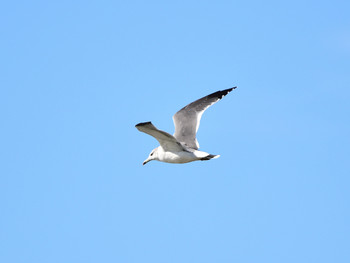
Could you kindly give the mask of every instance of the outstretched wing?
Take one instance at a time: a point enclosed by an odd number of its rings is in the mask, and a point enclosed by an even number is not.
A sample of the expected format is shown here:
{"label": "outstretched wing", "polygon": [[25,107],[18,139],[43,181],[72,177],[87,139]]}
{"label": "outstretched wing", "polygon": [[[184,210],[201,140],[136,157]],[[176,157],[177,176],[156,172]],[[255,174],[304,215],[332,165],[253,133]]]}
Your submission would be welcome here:
{"label": "outstretched wing", "polygon": [[237,87],[235,87],[221,91],[218,91],[195,101],[189,104],[176,113],[173,117],[175,127],[175,131],[174,136],[178,141],[184,143],[185,145],[194,149],[198,149],[199,145],[196,136],[199,126],[201,117],[205,110],[210,106],[217,102],[234,89]]}
{"label": "outstretched wing", "polygon": [[166,132],[159,130],[150,122],[143,122],[145,123],[140,123],[134,126],[138,129],[138,130],[147,134],[155,138],[160,144],[162,148],[166,151],[172,151],[174,152],[183,150],[183,148],[179,142],[177,141],[175,137]]}

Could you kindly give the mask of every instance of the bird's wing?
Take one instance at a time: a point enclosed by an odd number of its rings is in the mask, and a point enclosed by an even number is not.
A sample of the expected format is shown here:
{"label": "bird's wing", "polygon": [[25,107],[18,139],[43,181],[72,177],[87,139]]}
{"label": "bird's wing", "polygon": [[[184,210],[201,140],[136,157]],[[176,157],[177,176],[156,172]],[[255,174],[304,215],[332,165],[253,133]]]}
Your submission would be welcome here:
{"label": "bird's wing", "polygon": [[235,87],[221,91],[218,91],[195,101],[189,104],[176,113],[173,117],[175,127],[175,131],[174,136],[178,141],[184,143],[185,145],[194,149],[198,149],[199,145],[196,136],[199,126],[201,117],[205,110],[210,106],[217,102],[234,89],[237,87]]}
{"label": "bird's wing", "polygon": [[138,130],[147,134],[155,138],[160,144],[162,148],[166,151],[170,151],[174,152],[179,151],[183,151],[183,147],[181,145],[176,139],[175,137],[166,132],[159,130],[150,122],[143,122],[145,123],[140,123],[135,126]]}

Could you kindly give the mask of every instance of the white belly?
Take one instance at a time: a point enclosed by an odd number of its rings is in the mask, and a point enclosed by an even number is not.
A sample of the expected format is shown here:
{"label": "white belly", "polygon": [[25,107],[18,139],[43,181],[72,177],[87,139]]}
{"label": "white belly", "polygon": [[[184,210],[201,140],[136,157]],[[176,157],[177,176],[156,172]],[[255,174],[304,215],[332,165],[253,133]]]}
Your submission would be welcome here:
{"label": "white belly", "polygon": [[160,157],[159,160],[163,162],[172,163],[185,163],[194,161],[199,159],[192,153],[190,152],[163,152],[165,153],[161,155],[163,156],[158,156]]}
{"label": "white belly", "polygon": [[208,153],[202,152],[201,151],[189,152],[186,151],[178,152],[161,151],[161,154],[159,151],[158,154],[159,161],[170,163],[186,163],[194,161],[199,160],[204,157],[208,155]]}

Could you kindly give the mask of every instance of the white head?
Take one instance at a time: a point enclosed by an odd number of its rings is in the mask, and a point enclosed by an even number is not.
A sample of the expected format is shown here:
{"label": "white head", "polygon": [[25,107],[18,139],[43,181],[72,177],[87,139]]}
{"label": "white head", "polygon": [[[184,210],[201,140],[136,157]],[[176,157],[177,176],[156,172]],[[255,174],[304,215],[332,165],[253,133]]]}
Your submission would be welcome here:
{"label": "white head", "polygon": [[153,149],[146,160],[143,162],[143,166],[144,165],[147,163],[152,160],[158,160],[158,147],[154,149]]}

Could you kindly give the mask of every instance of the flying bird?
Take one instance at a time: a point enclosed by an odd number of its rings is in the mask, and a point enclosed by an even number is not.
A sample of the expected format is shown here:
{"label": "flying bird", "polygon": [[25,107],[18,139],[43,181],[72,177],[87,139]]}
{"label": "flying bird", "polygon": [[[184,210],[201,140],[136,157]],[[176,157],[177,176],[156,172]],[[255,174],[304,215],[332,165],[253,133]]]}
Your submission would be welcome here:
{"label": "flying bird", "polygon": [[221,91],[218,91],[195,101],[189,104],[177,112],[173,117],[175,128],[174,136],[168,133],[158,129],[150,122],[145,122],[134,125],[138,130],[147,134],[155,138],[159,142],[160,146],[152,150],[147,159],[143,163],[143,165],[153,160],[170,163],[186,163],[199,160],[203,161],[217,158],[221,155],[213,155],[199,150],[199,145],[196,136],[199,126],[201,117],[206,109],[224,97],[236,87],[235,87]]}

